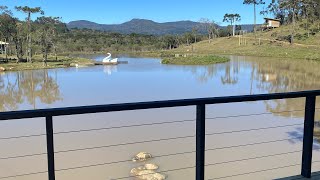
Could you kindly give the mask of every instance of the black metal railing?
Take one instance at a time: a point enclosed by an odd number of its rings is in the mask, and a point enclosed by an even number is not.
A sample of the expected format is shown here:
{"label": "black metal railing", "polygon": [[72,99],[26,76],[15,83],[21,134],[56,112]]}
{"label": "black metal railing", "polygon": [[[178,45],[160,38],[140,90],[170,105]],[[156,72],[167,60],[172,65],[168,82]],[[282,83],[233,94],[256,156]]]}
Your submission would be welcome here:
{"label": "black metal railing", "polygon": [[[320,95],[320,90],[308,91],[270,94],[252,95],[207,98],[176,100],[119,104],[90,106],[48,109],[9,112],[0,112],[0,121],[5,121],[30,118],[45,117],[46,123],[46,134],[1,138],[0,139],[11,139],[33,137],[46,135],[47,145],[47,152],[45,153],[26,155],[11,157],[1,157],[0,159],[11,159],[23,157],[43,155],[47,155],[48,163],[48,171],[39,173],[48,173],[48,180],[55,180],[55,171],[62,171],[68,169],[55,170],[55,153],[69,152],[73,151],[86,150],[84,149],[79,149],[57,152],[54,151],[54,140],[53,117],[58,116],[86,114],[94,113],[128,111],[135,110],[177,107],[196,106],[196,120],[191,120],[167,122],[148,124],[118,127],[91,129],[57,133],[55,134],[73,133],[85,131],[100,130],[105,130],[115,128],[120,128],[140,126],[148,126],[157,124],[191,122],[196,121],[196,136],[188,136],[171,138],[129,143],[134,144],[147,142],[171,140],[180,138],[180,139],[196,137],[196,151],[162,155],[163,156],[170,156],[179,154],[196,153],[196,166],[164,171],[164,172],[187,169],[196,168],[196,180],[204,180],[205,176],[205,167],[218,164],[229,163],[230,161],[211,164],[205,164],[205,152],[219,149],[270,143],[283,141],[291,139],[285,139],[240,145],[210,149],[205,149],[205,140],[206,136],[211,135],[229,133],[236,133],[248,131],[255,131],[265,129],[279,128],[300,125],[304,125],[304,129],[303,140],[303,147],[302,151],[297,151],[275,154],[271,156],[277,156],[292,153],[302,153],[301,175],[307,178],[311,178],[311,173],[313,145],[315,110],[316,97]],[[306,98],[305,109],[305,117],[304,124],[299,124],[278,126],[234,131],[228,132],[223,132],[208,134],[205,133],[206,123],[206,105],[257,101],[281,99],[290,99],[293,98]],[[243,159],[232,161],[235,162],[268,157],[272,155]],[[123,162],[128,162],[128,160],[92,165],[90,166],[95,166]],[[0,179],[11,178],[16,176],[9,176],[7,177],[1,177]],[[102,148],[107,146],[93,147],[88,149]],[[286,167],[297,166],[298,164],[287,166],[283,166]],[[109,145],[112,146],[118,146],[127,144]],[[70,168],[75,169],[89,166]],[[227,177],[215,178],[222,179]],[[124,179],[129,177],[127,177],[117,179]],[[32,174],[38,174],[36,173],[29,173]]]}

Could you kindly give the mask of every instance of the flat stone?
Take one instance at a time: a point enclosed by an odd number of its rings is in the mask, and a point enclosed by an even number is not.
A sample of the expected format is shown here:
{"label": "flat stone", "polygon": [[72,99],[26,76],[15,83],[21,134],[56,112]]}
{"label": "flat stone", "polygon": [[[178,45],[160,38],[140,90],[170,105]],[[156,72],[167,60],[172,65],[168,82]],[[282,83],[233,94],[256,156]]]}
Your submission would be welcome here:
{"label": "flat stone", "polygon": [[141,171],[146,170],[144,166],[139,166],[141,167],[134,168],[130,171],[131,175],[135,176],[139,176],[138,175]]}
{"label": "flat stone", "polygon": [[140,161],[140,162],[144,161],[148,161],[147,160],[152,158],[152,155],[149,153],[145,152],[141,152],[137,154],[132,160],[134,162]]}
{"label": "flat stone", "polygon": [[153,170],[145,170],[141,171],[139,174],[138,172],[137,178],[143,180],[165,180],[166,178],[166,176],[162,174],[158,173]]}
{"label": "flat stone", "polygon": [[155,170],[159,169],[159,166],[155,164],[145,164],[144,167],[146,170]]}
{"label": "flat stone", "polygon": [[149,180],[165,180],[166,178],[166,176],[160,173],[157,173],[153,174],[153,175],[152,179]]}

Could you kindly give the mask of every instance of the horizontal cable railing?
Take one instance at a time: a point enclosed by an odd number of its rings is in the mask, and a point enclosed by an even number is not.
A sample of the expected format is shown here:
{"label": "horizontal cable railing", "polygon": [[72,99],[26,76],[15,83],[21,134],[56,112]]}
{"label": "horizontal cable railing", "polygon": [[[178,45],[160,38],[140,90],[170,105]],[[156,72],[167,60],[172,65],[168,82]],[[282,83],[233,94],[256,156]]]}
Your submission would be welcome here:
{"label": "horizontal cable railing", "polygon": [[[302,175],[308,178],[311,174],[311,160],[310,150],[312,155],[313,132],[310,131],[313,129],[314,123],[315,103],[315,97],[320,95],[320,91],[305,91],[303,92],[282,93],[255,95],[194,99],[165,101],[134,103],[78,107],[49,109],[0,113],[0,120],[9,120],[29,118],[46,117],[46,134],[41,134],[27,135],[12,137],[1,137],[0,141],[5,141],[26,138],[31,138],[47,136],[47,148],[48,152],[4,157],[0,157],[0,160],[7,160],[47,155],[48,161],[48,171],[39,172],[1,177],[0,179],[5,179],[40,174],[48,173],[49,180],[55,180],[55,172],[66,171],[128,162],[133,160],[125,160],[73,167],[55,170],[54,161],[54,155],[58,154],[99,149],[114,147],[151,143],[166,141],[181,140],[191,138],[196,138],[196,151],[180,152],[153,156],[158,158],[190,154],[196,154],[196,166],[180,168],[162,171],[157,173],[164,173],[196,168],[196,180],[204,180],[204,167],[219,165],[272,157],[303,152]],[[94,113],[111,112],[161,108],[180,107],[186,106],[197,106],[197,119],[159,122],[139,124],[120,126],[83,129],[69,131],[53,132],[52,117],[56,116],[75,115]],[[196,134],[194,135],[145,140],[145,141],[128,142],[98,146],[54,151],[53,138],[54,135],[63,135],[67,134],[87,132],[106,131],[116,129],[176,124],[181,123],[191,123],[196,122]],[[307,97],[305,110],[296,110],[277,112],[258,113],[206,118],[205,105],[231,103],[257,101],[279,99],[296,98]],[[232,130],[219,132],[205,133],[205,120],[233,118],[267,115],[286,113],[293,113],[296,112],[305,112],[305,123],[286,124],[267,127],[260,127],[249,129]],[[303,150],[299,150],[248,158],[215,163],[211,164],[204,164],[204,156],[205,152],[228,149],[253,146],[294,140],[303,140]],[[234,145],[222,147],[209,148],[205,148],[205,137],[210,136],[260,131],[284,128],[288,128],[304,125],[304,132],[303,137],[288,138]],[[245,174],[233,175],[215,178],[216,179],[221,179],[249,174]],[[255,173],[274,170],[275,168],[263,170],[249,173]],[[112,178],[115,179],[122,179],[131,178],[137,176],[127,176],[129,177]],[[300,165],[301,164],[279,167],[277,169]]]}
{"label": "horizontal cable railing", "polygon": [[0,179],[9,179],[21,177],[28,176],[36,175],[45,174],[49,172],[47,171],[40,171],[42,172],[37,172],[29,173],[21,174],[8,176],[0,177]]}
{"label": "horizontal cable railing", "polygon": [[[298,151],[293,151],[289,152],[281,153],[274,154],[261,156],[249,158],[234,160],[222,162],[220,162],[209,164],[205,164],[206,167],[213,166],[221,165],[224,164],[228,164],[233,163],[246,161],[259,159],[272,157],[279,156],[287,155],[296,153],[300,153],[303,151],[301,150],[296,150]],[[284,168],[300,165],[302,164],[294,164],[296,165],[291,165],[285,166],[269,169],[267,169],[259,171],[250,172],[250,174],[255,173],[266,171],[274,170]],[[159,172],[155,172],[158,173],[165,173],[169,172],[182,170],[191,169],[195,168],[195,166],[190,166],[192,167],[186,167],[177,169],[165,170]],[[136,176],[129,176],[117,178],[112,178],[112,180],[117,180],[124,179],[135,178],[142,177],[138,175]],[[215,179],[220,179],[233,177],[242,175],[246,175],[249,173],[245,173],[241,174],[222,177],[214,178]],[[151,173],[147,174],[143,174],[145,175],[149,175],[156,174],[154,173]]]}
{"label": "horizontal cable railing", "polygon": [[280,99],[289,99],[298,98],[320,96],[320,90],[315,90],[313,91],[304,91],[296,92],[280,93],[268,94],[250,95],[234,96],[218,97],[208,98],[190,99],[176,100],[162,101],[146,102],[130,103],[116,104],[104,105],[88,106],[78,107],[56,108],[49,109],[31,110],[12,112],[2,112],[0,115],[0,120],[12,120],[33,118],[44,117],[61,116],[74,115],[87,114],[107,112],[115,112],[124,111],[154,109],[164,108],[179,107],[194,106],[203,104],[204,105],[223,104],[245,102],[249,102],[269,100]]}
{"label": "horizontal cable railing", "polygon": [[[172,138],[160,139],[144,141],[127,143],[118,144],[101,146],[95,147],[82,148],[78,149],[65,150],[54,152],[56,153],[60,153],[71,152],[89,150],[105,148],[120,146],[132,145],[136,144],[149,143],[163,141],[167,141],[181,139],[190,138],[194,138],[195,136],[196,135],[192,135],[190,136],[174,137]],[[272,129],[283,128],[303,125],[303,123],[299,123],[295,124],[292,124],[276,126],[267,127],[259,128],[247,129],[241,130],[237,130],[221,132],[207,133],[206,136],[220,135],[225,134],[240,133],[244,132],[257,131]],[[37,153],[35,154],[25,155],[21,155],[9,157],[0,157],[0,160],[3,160],[21,158],[28,157],[45,155],[47,153]],[[67,132],[63,132],[63,134],[68,133],[74,133],[74,131],[71,131]],[[283,140],[279,140],[281,141],[291,140],[293,139],[285,139]],[[301,137],[299,138],[293,138],[296,139],[301,139]],[[261,143],[252,143],[255,144],[261,144]],[[60,133],[55,133],[58,134],[62,134]],[[245,145],[241,145],[239,146],[243,146]],[[280,141],[278,140],[276,140],[276,141]],[[236,116],[231,116],[234,117]],[[223,117],[226,118],[228,117]],[[90,130],[93,131],[95,130]],[[4,139],[7,140],[9,139]],[[273,142],[275,141],[270,141]]]}
{"label": "horizontal cable railing", "polygon": [[[205,150],[206,152],[226,149],[237,148],[242,147],[259,145],[287,141],[298,139],[302,139],[302,137],[298,137],[296,138],[286,139],[282,139],[267,141],[255,143],[251,143],[238,145],[221,147],[214,148]],[[132,160],[130,159],[126,159],[128,160],[124,160],[113,162],[109,162],[96,164],[77,167],[74,167],[56,170],[57,171],[63,171],[79,169],[93,167],[101,166],[110,165],[121,163],[131,162]],[[258,157],[244,159],[240,160],[236,160],[212,164],[208,164],[205,166],[209,166],[216,165],[230,163],[243,161],[246,160],[250,160],[269,157],[276,156],[284,155],[293,153],[302,152],[302,150],[298,150],[300,151],[296,151],[283,153]],[[196,153],[196,151],[191,151],[187,152],[182,152],[170,154],[160,155],[155,155],[154,158],[168,157],[170,156],[183,155],[187,154]],[[0,159],[4,160],[5,159],[10,159],[14,158],[27,157],[43,155],[46,155],[46,153],[40,153],[42,154],[37,154],[21,156],[20,156],[1,158]],[[0,179],[17,177],[21,176],[34,175],[39,173],[28,173],[30,174],[25,174],[13,176],[4,177],[0,177]],[[56,154],[60,153],[69,152],[73,152],[77,150],[69,150],[67,151],[55,152]],[[45,172],[38,172],[41,173],[47,173]],[[319,149],[314,149],[317,150]],[[170,172],[172,171],[171,169]]]}
{"label": "horizontal cable railing", "polygon": [[[281,169],[288,168],[292,167],[301,166],[301,163],[296,163],[298,164],[295,164],[283,166],[272,168],[260,170],[249,172],[238,174],[232,175],[221,177],[219,177],[211,179],[209,180],[218,179],[223,179],[236,177],[241,176],[253,174],[264,172],[276,170]],[[306,179],[304,177],[300,177],[296,179],[290,178],[290,180]],[[320,161],[314,161],[311,163],[319,163]]]}
{"label": "horizontal cable railing", "polygon": [[[187,120],[173,121],[154,123],[148,123],[135,125],[121,126],[109,127],[101,128],[85,129],[79,130],[65,131],[53,133],[56,135],[62,134],[79,133],[84,132],[99,131],[116,129],[129,128],[136,127],[151,126],[169,124],[182,123],[191,122],[195,122],[196,120],[197,119],[193,119],[191,120]],[[270,115],[282,113],[285,113],[300,112],[305,110],[291,110],[291,111],[271,112],[262,113],[250,114],[234,115],[230,116],[212,117],[206,118],[207,120],[220,119],[234,118],[243,117],[257,116],[264,115]],[[43,133],[44,134],[25,135],[13,137],[0,137],[0,140],[8,140],[15,139],[28,138],[45,136],[47,135]],[[320,109],[320,108],[318,109],[319,111]],[[300,124],[303,125],[303,123]]]}

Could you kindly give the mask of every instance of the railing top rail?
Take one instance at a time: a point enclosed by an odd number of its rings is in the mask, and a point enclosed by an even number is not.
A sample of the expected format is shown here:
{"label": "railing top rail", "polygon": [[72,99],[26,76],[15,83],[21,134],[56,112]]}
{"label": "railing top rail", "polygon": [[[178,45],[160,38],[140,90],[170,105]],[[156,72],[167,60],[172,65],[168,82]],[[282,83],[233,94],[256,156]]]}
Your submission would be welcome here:
{"label": "railing top rail", "polygon": [[217,104],[258,101],[280,99],[300,98],[310,96],[320,96],[320,90],[314,90],[312,91],[302,91],[298,92],[278,93],[270,94],[248,95],[232,96],[220,97],[204,98],[192,99],[172,100],[162,101],[144,102],[130,103],[116,104],[102,105],[86,106],[74,107],[58,108],[46,109],[32,110],[18,111],[4,112],[0,112],[0,120],[10,120],[30,118],[34,118],[52,116],[56,116],[75,115],[97,113],[107,112],[128,111],[132,110],[153,109],[161,108],[180,107],[190,106],[204,104],[210,105]]}

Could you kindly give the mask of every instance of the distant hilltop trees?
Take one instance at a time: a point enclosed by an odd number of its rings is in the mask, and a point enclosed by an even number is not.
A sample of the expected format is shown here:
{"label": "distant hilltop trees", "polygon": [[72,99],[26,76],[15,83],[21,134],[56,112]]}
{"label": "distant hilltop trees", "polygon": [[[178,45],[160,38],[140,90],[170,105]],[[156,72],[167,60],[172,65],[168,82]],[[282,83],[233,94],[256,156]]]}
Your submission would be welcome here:
{"label": "distant hilltop trees", "polygon": [[264,0],[244,0],[243,3],[252,6],[254,11],[254,20],[253,25],[244,25],[239,23],[241,19],[241,15],[237,13],[226,13],[222,20],[231,24],[227,27],[221,26],[215,21],[203,17],[199,22],[185,21],[158,23],[150,20],[138,19],[134,19],[126,23],[115,25],[107,25],[99,24],[88,21],[74,21],[67,24],[63,23],[60,17],[54,17],[46,16],[44,11],[39,7],[17,6],[16,10],[25,13],[26,20],[20,20],[14,16],[13,12],[5,6],[0,6],[0,25],[1,53],[5,53],[5,58],[16,56],[17,63],[26,61],[32,63],[34,55],[42,56],[44,66],[47,63],[48,55],[66,54],[72,52],[78,52],[133,51],[146,51],[163,50],[176,48],[182,45],[190,45],[205,39],[210,42],[216,38],[234,35],[238,34],[240,30],[248,32],[257,31],[259,26],[256,22],[257,6],[264,6],[264,10],[260,13],[267,17],[275,18],[280,20],[281,24],[292,26],[289,40],[292,44],[296,35],[296,26],[303,27],[309,35],[320,31],[320,0],[272,0],[271,4],[266,4]]}

